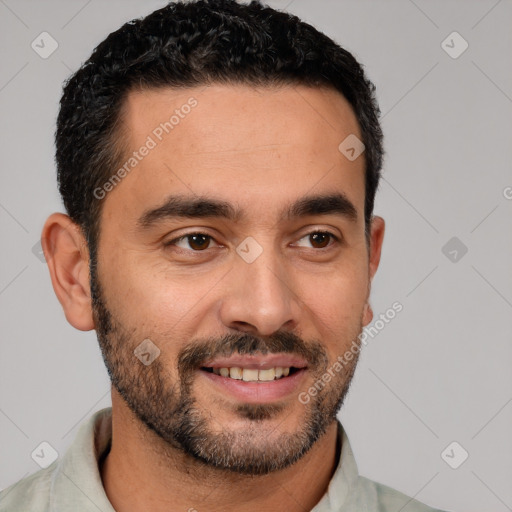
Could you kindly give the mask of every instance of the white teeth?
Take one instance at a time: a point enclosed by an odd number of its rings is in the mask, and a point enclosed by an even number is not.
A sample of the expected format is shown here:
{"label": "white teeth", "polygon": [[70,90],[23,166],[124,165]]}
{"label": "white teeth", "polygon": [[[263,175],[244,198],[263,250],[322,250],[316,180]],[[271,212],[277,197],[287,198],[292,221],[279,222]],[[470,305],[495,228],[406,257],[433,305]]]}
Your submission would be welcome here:
{"label": "white teeth", "polygon": [[259,370],[258,375],[258,380],[263,381],[270,381],[274,380],[275,376],[275,370],[276,369],[272,368],[271,369],[261,370]]}
{"label": "white teeth", "polygon": [[276,380],[289,375],[290,369],[289,367],[278,367],[259,370],[257,369],[245,369],[238,367],[233,367],[229,368],[226,367],[222,368],[212,368],[215,374],[225,377],[229,377],[238,380],[243,380],[247,382],[252,382],[261,381],[266,382]]}
{"label": "white teeth", "polygon": [[258,373],[259,373],[257,369],[243,369],[243,380],[246,381],[258,381]]}
{"label": "white teeth", "polygon": [[238,367],[233,367],[229,369],[229,376],[234,379],[241,380],[242,378],[242,369]]}

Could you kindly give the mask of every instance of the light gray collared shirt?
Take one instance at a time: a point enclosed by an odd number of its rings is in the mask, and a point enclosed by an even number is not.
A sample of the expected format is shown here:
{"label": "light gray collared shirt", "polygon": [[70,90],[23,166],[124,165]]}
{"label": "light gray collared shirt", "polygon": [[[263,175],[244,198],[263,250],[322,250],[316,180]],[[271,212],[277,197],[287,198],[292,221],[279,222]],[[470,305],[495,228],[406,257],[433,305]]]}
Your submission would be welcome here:
{"label": "light gray collared shirt", "polygon": [[[0,512],[116,512],[103,489],[98,463],[110,448],[112,432],[112,408],[108,407],[97,412],[81,425],[73,442],[64,455],[56,460],[49,466],[4,489],[0,494]],[[382,484],[370,480],[359,475],[354,456],[342,425],[338,422],[339,434],[341,438],[341,456],[326,493],[311,512],[440,512]]]}

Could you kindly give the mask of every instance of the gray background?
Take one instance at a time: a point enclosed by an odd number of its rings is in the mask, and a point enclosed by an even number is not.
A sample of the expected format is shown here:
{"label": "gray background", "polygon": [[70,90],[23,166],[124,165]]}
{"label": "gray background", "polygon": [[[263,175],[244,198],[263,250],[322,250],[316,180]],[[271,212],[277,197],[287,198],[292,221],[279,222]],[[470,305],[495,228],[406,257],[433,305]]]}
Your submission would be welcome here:
{"label": "gray background", "polygon": [[[361,473],[427,503],[450,511],[512,511],[512,371],[512,322],[512,199],[511,144],[512,139],[511,0],[451,1],[404,0],[386,1],[283,0],[269,3],[293,12],[319,28],[355,54],[376,84],[383,117],[387,155],[375,212],[388,221],[381,266],[373,284],[372,301],[376,317],[399,300],[404,309],[366,346],[341,418],[350,438]],[[96,44],[126,21],[165,5],[165,1],[48,1],[0,0],[0,39],[2,51],[0,74],[1,154],[0,224],[2,245],[0,271],[0,489],[39,469],[29,454],[44,440],[62,453],[71,442],[80,423],[94,411],[110,405],[109,382],[93,332],[81,333],[68,325],[52,289],[47,268],[32,252],[47,215],[62,208],[56,187],[53,148],[54,125],[62,81],[86,59]],[[50,33],[60,46],[48,59],[42,59],[30,46],[42,31]],[[440,454],[454,440],[470,454],[458,469],[451,469]],[[470,44],[456,60],[445,51],[460,52],[462,40],[453,37],[442,43],[455,30]],[[443,253],[442,248],[453,236],[459,239]],[[449,453],[456,462],[462,449]],[[461,258],[463,245],[469,250]]]}

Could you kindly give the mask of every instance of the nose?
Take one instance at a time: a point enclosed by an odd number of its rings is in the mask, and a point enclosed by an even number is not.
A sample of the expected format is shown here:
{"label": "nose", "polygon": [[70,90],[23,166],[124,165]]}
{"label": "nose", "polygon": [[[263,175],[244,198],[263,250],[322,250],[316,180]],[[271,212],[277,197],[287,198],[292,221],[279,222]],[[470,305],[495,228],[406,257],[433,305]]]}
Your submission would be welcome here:
{"label": "nose", "polygon": [[221,320],[225,326],[229,328],[262,336],[268,336],[279,330],[293,331],[297,326],[300,313],[300,300],[287,271],[286,265],[272,249],[264,249],[257,259],[249,263],[237,255],[235,259],[233,270],[229,274],[220,309]]}

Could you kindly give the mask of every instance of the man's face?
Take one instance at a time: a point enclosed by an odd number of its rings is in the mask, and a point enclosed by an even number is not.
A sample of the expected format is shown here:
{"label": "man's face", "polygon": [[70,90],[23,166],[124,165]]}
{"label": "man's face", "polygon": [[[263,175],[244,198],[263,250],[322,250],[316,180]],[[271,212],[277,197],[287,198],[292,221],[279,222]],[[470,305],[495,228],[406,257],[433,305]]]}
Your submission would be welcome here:
{"label": "man's face", "polygon": [[[349,104],[336,91],[301,87],[275,89],[217,84],[206,88],[175,90],[168,88],[131,93],[125,102],[123,145],[138,153],[137,162],[104,199],[92,292],[95,303],[95,327],[113,384],[135,416],[162,440],[159,451],[176,447],[211,465],[244,473],[261,474],[288,466],[300,458],[332,423],[348,389],[357,358],[343,364],[307,403],[300,399],[350,346],[372,317],[367,308],[370,274],[364,222],[364,156],[349,161],[337,147],[350,134],[360,137],[360,130]],[[147,339],[141,361],[133,352]],[[192,204],[206,200],[225,205],[221,207]],[[177,108],[175,118],[163,129]]]}

